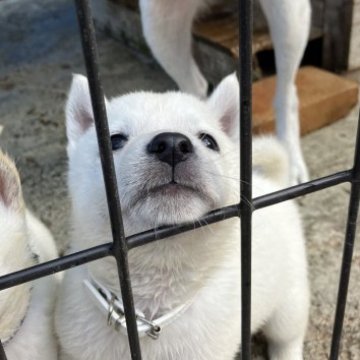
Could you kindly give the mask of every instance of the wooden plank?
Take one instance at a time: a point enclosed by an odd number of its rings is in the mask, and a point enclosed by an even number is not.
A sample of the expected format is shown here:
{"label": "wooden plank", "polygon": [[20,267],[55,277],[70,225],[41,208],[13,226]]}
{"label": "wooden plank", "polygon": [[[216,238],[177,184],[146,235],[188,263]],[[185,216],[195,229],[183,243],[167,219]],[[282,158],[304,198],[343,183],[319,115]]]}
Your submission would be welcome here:
{"label": "wooden plank", "polygon": [[[358,103],[358,84],[355,82],[314,67],[304,67],[299,70],[296,81],[300,103],[300,109],[301,134],[303,135],[327,125],[347,115],[350,110]],[[276,77],[274,76],[258,81],[253,84],[253,128],[255,133],[264,133],[273,131],[274,127],[275,113],[272,105],[275,92]]]}
{"label": "wooden plank", "polygon": [[[218,18],[214,17],[200,20],[194,24],[193,32],[196,38],[218,47],[224,51],[226,51],[236,58],[238,58],[238,27],[236,14],[230,14],[226,17],[222,17]],[[271,37],[266,29],[262,30],[258,30],[254,32],[253,37],[252,51],[254,55],[258,52],[266,50],[271,50],[273,47]],[[310,37],[311,40],[322,37],[322,31],[318,28],[313,27],[311,30]]]}

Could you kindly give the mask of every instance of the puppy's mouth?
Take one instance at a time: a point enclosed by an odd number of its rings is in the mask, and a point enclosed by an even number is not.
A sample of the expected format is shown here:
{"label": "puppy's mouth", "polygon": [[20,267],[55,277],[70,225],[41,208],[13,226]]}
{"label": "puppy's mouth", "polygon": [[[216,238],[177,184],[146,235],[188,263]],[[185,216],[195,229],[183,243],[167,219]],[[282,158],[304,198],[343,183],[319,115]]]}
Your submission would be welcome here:
{"label": "puppy's mouth", "polygon": [[161,199],[161,200],[170,202],[173,201],[184,201],[189,200],[192,198],[199,198],[206,202],[210,202],[209,196],[201,189],[195,186],[178,182],[174,180],[169,181],[169,182],[154,186],[150,188],[144,189],[140,191],[134,200],[132,205],[133,207],[149,200]]}
{"label": "puppy's mouth", "polygon": [[186,193],[190,193],[190,195],[199,195],[199,191],[193,187],[179,183],[173,180],[170,182],[156,186],[147,191],[147,195],[153,195],[158,194],[163,196],[167,196],[186,195]]}

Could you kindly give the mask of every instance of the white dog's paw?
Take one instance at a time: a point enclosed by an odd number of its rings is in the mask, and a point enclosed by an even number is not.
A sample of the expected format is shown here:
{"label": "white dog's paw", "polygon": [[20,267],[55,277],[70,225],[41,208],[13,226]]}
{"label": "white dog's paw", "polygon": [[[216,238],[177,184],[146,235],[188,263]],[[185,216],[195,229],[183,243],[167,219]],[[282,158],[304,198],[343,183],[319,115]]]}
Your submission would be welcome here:
{"label": "white dog's paw", "polygon": [[[297,185],[309,181],[309,175],[308,171],[303,155],[301,147],[300,138],[298,134],[298,130],[294,131],[294,128],[290,133],[291,136],[278,136],[286,151],[288,155],[289,165],[289,186]],[[289,124],[295,124],[296,118]]]}
{"label": "white dog's paw", "polygon": [[270,360],[303,360],[303,351],[302,340],[283,344],[278,344],[270,343],[269,346],[269,356]]}
{"label": "white dog's paw", "polygon": [[292,186],[303,183],[309,181],[309,175],[307,167],[303,158],[302,155],[296,156],[297,157],[290,155],[290,186]]}

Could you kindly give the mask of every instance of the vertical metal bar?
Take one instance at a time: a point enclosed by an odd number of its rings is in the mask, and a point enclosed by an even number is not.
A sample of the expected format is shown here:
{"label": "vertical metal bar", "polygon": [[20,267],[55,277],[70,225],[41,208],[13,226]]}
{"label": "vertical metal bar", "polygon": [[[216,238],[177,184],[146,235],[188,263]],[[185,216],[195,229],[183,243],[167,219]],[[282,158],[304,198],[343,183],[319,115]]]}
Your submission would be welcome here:
{"label": "vertical metal bar", "polygon": [[252,125],[251,117],[252,113],[252,22],[253,18],[252,9],[252,0],[239,0],[239,33],[240,87],[240,177],[240,192],[241,196],[240,207],[241,229],[241,284],[242,288],[241,297],[241,318],[242,322],[241,355],[243,360],[250,360],[251,356],[251,235],[252,213]]}
{"label": "vertical metal bar", "polygon": [[331,360],[338,359],[340,348],[340,344],[343,326],[349,282],[352,260],[356,230],[359,206],[360,194],[360,113],[359,116],[356,144],[355,150],[353,171],[351,189],[345,238],[339,286],[337,304],[333,329],[330,357]]}
{"label": "vertical metal bar", "polygon": [[3,346],[2,342],[0,340],[0,360],[7,360],[7,359]]}
{"label": "vertical metal bar", "polygon": [[141,354],[135,314],[128,264],[126,239],[125,238],[120,204],[113,158],[103,92],[99,77],[98,60],[94,25],[93,23],[90,5],[88,0],[75,0],[76,8],[80,30],[85,61],[89,83],[92,103],[103,171],[112,230],[113,242],[113,254],[116,258],[119,276],[121,291],[124,307],[131,355],[133,360],[141,360]]}

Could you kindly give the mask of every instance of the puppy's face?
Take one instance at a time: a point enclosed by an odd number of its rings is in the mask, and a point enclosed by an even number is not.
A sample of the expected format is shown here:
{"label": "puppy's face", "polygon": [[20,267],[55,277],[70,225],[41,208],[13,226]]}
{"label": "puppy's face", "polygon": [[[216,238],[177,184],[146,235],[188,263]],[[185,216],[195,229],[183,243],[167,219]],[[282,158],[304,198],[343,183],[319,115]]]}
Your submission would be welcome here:
{"label": "puppy's face", "polygon": [[[179,93],[154,94],[150,93],[136,93],[106,101],[114,160],[123,214],[128,224],[133,225],[140,224],[145,228],[190,221],[194,221],[209,211],[224,205],[230,202],[231,188],[234,188],[234,178],[238,177],[237,168],[238,98],[239,94],[237,78],[233,75],[225,79],[206,103],[191,96]],[[108,213],[99,156],[87,81],[83,76],[76,76],[73,81],[67,106],[67,131],[69,143],[68,150],[70,165],[69,179],[71,192],[76,206],[101,217]]]}

